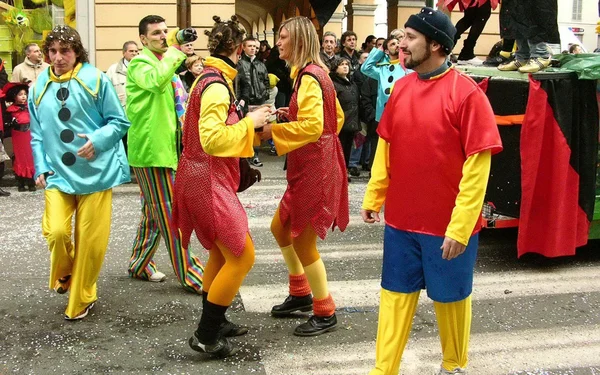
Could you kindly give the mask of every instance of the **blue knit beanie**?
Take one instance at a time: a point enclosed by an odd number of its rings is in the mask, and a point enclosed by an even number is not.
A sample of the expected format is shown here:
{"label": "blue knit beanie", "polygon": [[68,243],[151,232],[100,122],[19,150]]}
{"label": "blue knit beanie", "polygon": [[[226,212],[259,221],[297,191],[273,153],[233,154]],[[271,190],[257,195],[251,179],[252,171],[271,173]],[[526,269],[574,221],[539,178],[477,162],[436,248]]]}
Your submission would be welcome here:
{"label": "blue knit beanie", "polygon": [[414,29],[423,34],[427,37],[441,44],[446,54],[450,54],[454,46],[454,38],[456,33],[456,29],[447,15],[441,12],[428,7],[423,7],[419,13],[410,16],[404,27]]}

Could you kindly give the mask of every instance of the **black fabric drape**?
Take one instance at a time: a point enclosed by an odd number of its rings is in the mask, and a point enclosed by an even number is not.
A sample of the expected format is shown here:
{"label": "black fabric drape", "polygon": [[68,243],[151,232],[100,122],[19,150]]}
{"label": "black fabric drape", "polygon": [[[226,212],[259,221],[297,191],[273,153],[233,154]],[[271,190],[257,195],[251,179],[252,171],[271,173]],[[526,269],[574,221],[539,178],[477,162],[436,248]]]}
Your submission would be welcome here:
{"label": "black fabric drape", "polygon": [[329,20],[335,11],[339,4],[340,4],[341,0],[310,0],[310,3],[314,11],[321,26],[325,25]]}

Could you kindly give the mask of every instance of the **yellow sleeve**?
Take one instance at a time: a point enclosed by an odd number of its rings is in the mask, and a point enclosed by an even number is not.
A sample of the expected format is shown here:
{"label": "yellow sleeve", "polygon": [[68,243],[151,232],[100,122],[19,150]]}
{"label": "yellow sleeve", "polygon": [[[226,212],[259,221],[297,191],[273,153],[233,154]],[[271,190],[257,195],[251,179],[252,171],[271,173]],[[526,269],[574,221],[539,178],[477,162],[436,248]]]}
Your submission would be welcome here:
{"label": "yellow sleeve", "polygon": [[336,108],[337,128],[337,133],[339,134],[343,126],[345,119],[344,111],[343,110],[336,96]]}
{"label": "yellow sleeve", "polygon": [[208,86],[202,94],[199,127],[200,142],[205,152],[211,155],[221,157],[250,157],[254,155],[253,146],[253,142],[255,138],[254,125],[252,120],[247,117],[235,124],[227,126],[226,122],[230,105],[228,88],[222,84],[213,84]]}
{"label": "yellow sleeve", "polygon": [[491,150],[486,150],[468,157],[463,166],[462,176],[459,186],[459,192],[457,196],[452,214],[450,223],[447,228],[445,235],[467,246],[473,230],[477,222],[480,218],[484,197],[486,191],[491,165]]}
{"label": "yellow sleeve", "polygon": [[298,93],[298,108],[297,121],[285,123],[273,124],[271,131],[273,140],[278,154],[282,155],[299,148],[309,143],[316,142],[320,137],[323,131],[324,117],[322,91],[318,82],[315,78],[305,73],[301,78],[302,79]]}
{"label": "yellow sleeve", "polygon": [[371,171],[371,177],[367,186],[362,206],[363,209],[372,211],[379,212],[385,201],[388,187],[389,187],[389,171],[390,167],[389,158],[389,143],[380,138],[378,142]]}

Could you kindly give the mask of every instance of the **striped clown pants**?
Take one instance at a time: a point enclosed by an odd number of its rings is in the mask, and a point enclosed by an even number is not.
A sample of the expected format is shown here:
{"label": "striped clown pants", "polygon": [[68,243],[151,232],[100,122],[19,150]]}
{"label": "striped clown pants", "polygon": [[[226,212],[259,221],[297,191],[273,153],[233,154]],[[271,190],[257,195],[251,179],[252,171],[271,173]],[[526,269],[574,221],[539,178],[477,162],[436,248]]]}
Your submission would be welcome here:
{"label": "striped clown pants", "polygon": [[133,167],[141,192],[142,215],[133,246],[129,267],[129,273],[132,278],[147,279],[157,271],[156,265],[152,258],[159,245],[159,241],[162,235],[167,247],[174,271],[180,283],[186,290],[202,294],[202,282],[204,267],[199,258],[190,254],[189,250],[182,247],[181,243],[180,232],[172,228],[172,206],[173,188],[175,177],[175,171],[170,168],[161,168],[151,167],[147,168]]}

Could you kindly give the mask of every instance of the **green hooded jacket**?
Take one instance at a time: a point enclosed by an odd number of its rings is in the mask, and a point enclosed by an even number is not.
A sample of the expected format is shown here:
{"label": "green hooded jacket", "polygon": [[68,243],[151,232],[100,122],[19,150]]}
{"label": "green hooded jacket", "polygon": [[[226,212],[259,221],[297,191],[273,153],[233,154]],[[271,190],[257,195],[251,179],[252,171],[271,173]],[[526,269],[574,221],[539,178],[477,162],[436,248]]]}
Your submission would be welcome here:
{"label": "green hooded jacket", "polygon": [[128,67],[126,87],[127,100],[126,111],[131,124],[128,134],[128,156],[129,164],[133,167],[164,167],[176,170],[178,161],[177,148],[177,118],[175,107],[174,89],[172,82],[176,71],[186,57],[184,53],[173,47],[169,47],[160,60],[148,48],[144,48],[139,55],[132,59]]}

